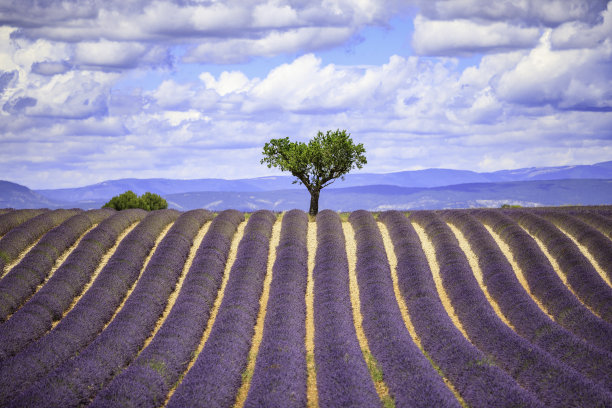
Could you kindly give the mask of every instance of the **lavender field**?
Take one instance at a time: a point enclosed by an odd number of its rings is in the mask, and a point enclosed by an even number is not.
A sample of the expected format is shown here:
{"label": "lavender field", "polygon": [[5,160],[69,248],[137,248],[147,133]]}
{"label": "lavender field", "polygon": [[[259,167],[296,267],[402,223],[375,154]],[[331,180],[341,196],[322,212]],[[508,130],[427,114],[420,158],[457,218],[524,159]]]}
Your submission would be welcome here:
{"label": "lavender field", "polygon": [[263,209],[254,213],[162,210],[0,210],[0,407],[507,407],[612,407],[612,206],[579,207],[486,209],[370,213],[362,210],[343,215],[326,209],[313,219],[300,209],[277,214]]}

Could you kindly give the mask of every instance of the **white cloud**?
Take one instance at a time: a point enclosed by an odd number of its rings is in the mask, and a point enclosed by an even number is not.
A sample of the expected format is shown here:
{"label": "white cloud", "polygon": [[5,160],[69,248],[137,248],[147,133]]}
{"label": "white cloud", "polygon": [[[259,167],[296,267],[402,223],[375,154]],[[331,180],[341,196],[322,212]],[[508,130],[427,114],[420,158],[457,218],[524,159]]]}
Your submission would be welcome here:
{"label": "white cloud", "polygon": [[539,29],[532,27],[522,27],[503,22],[497,22],[483,24],[468,20],[430,20],[419,15],[414,19],[415,30],[412,42],[415,51],[421,55],[461,55],[491,51],[505,51],[514,49],[529,48],[536,44],[540,35]]}
{"label": "white cloud", "polygon": [[612,38],[612,2],[610,2],[606,10],[602,14],[602,19],[601,23],[592,26],[583,22],[578,22],[574,21],[566,23],[553,30],[551,37],[551,44],[553,48],[565,49],[570,48],[592,48],[600,45],[607,41],[610,42]]}
{"label": "white cloud", "polygon": [[143,44],[135,43],[124,43],[102,40],[97,42],[81,42],[76,45],[74,56],[75,62],[86,65],[119,66],[132,66],[137,59],[141,57],[146,52],[146,48]]}
{"label": "white cloud", "polygon": [[542,37],[539,45],[522,58],[516,67],[505,72],[501,75],[497,89],[499,96],[508,101],[528,105],[552,104],[562,108],[594,109],[603,108],[612,108],[612,73],[609,69],[609,62],[612,57],[612,44],[609,40],[596,49],[585,49],[553,50],[550,43],[551,31],[547,31]]}
{"label": "white cloud", "polygon": [[440,20],[467,19],[479,19],[493,21],[520,21],[532,25],[542,25],[555,26],[568,21],[583,21],[592,23],[596,21],[600,12],[606,8],[607,0],[500,0],[496,1],[482,0],[422,0],[420,3],[422,11],[427,17]]}
{"label": "white cloud", "polygon": [[235,71],[229,72],[225,71],[220,74],[218,81],[210,73],[206,72],[202,73],[199,77],[204,83],[207,88],[216,91],[220,96],[224,96],[230,93],[244,92],[253,87],[257,80],[251,81],[246,75],[239,71]]}

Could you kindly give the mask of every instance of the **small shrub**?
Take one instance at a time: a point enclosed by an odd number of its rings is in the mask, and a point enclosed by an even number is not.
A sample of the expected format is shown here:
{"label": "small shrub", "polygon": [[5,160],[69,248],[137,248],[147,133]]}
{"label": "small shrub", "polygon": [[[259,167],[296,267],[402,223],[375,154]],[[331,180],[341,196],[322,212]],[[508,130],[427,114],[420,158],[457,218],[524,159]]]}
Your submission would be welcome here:
{"label": "small shrub", "polygon": [[158,195],[148,192],[139,197],[132,191],[129,190],[124,193],[114,197],[102,207],[104,208],[113,208],[118,211],[133,208],[140,208],[149,211],[162,209],[166,209],[168,205],[165,199]]}

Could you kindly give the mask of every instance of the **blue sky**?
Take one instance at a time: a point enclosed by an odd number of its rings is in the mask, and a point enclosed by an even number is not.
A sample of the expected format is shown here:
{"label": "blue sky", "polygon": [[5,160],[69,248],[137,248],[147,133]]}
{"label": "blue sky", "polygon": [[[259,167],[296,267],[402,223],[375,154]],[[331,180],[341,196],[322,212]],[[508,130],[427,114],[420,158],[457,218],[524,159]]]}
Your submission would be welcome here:
{"label": "blue sky", "polygon": [[74,187],[117,178],[241,178],[281,174],[260,164],[262,145],[271,138],[286,137],[307,142],[318,130],[347,129],[355,141],[365,145],[368,163],[362,171],[376,173],[436,167],[485,171],[535,166],[583,164],[612,160],[612,1],[602,0],[307,0],[254,0],[248,1],[166,0],[144,1],[0,0],[0,178],[36,188]]}

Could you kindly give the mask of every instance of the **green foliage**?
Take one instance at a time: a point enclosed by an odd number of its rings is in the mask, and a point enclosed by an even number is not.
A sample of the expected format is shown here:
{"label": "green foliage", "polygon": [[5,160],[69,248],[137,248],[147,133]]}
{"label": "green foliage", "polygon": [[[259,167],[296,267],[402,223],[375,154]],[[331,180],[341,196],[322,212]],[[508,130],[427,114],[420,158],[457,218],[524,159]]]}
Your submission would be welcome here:
{"label": "green foliage", "polygon": [[519,205],[503,204],[502,203],[501,208],[520,208],[523,206]]}
{"label": "green foliage", "polygon": [[316,215],[318,211],[318,200],[320,190],[332,183],[339,178],[344,179],[344,175],[355,168],[362,168],[367,162],[365,155],[365,149],[362,144],[354,144],[346,130],[338,130],[334,131],[328,130],[325,135],[319,131],[316,136],[307,143],[299,142],[291,142],[288,137],[279,139],[273,139],[264,145],[262,164],[267,164],[268,168],[276,167],[283,171],[289,171],[297,179],[293,182],[303,184],[311,194],[311,200],[310,215]]}
{"label": "green foliage", "polygon": [[121,210],[133,208],[140,208],[149,211],[162,209],[166,209],[168,205],[165,199],[158,195],[148,192],[139,197],[132,191],[128,190],[128,191],[120,195],[114,197],[102,207],[105,208],[113,208],[116,210]]}
{"label": "green foliage", "polygon": [[148,192],[139,197],[144,207],[140,207],[148,211],[156,210],[161,209],[166,209],[168,205],[165,199],[158,195]]}

